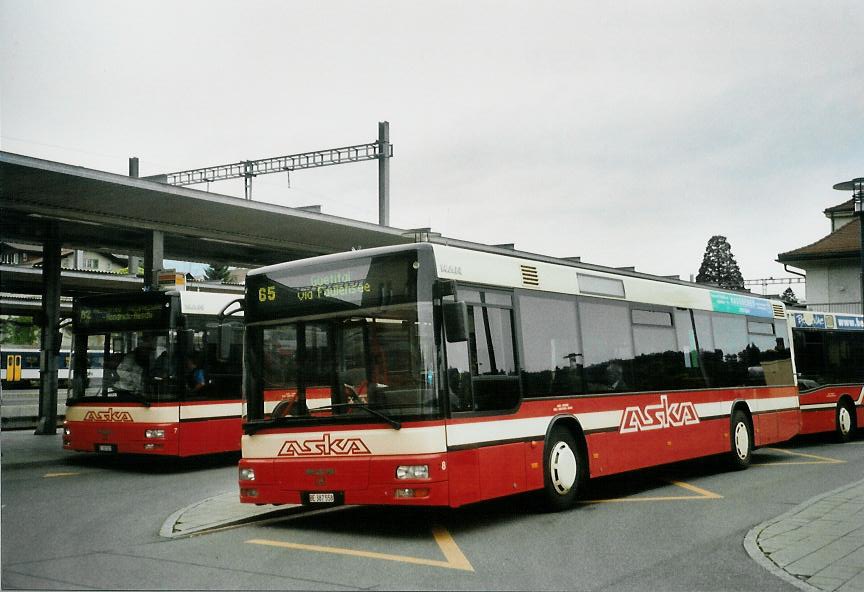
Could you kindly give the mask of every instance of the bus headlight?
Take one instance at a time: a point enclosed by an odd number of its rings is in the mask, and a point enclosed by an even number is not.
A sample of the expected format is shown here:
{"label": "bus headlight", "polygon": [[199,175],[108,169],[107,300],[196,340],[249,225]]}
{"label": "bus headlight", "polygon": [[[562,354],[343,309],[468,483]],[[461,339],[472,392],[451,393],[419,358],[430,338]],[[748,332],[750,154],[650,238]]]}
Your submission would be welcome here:
{"label": "bus headlight", "polygon": [[67,436],[71,435],[71,429],[68,427],[64,427],[63,430],[64,435]]}
{"label": "bus headlight", "polygon": [[165,435],[164,429],[146,429],[145,432],[145,438],[152,439],[164,439]]}
{"label": "bus headlight", "polygon": [[255,481],[255,472],[253,468],[243,467],[239,469],[239,481]]}
{"label": "bus headlight", "polygon": [[428,465],[399,465],[396,470],[396,478],[401,480],[408,479],[428,479],[429,477]]}

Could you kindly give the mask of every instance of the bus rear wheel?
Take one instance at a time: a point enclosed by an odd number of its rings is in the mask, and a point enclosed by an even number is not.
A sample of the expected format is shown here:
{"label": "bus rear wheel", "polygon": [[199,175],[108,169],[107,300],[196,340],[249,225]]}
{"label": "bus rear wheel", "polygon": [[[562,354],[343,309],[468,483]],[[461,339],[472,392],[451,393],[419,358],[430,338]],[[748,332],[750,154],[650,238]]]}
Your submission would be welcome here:
{"label": "bus rear wheel", "polygon": [[732,467],[737,470],[746,469],[751,463],[751,459],[753,447],[753,431],[747,416],[742,410],[737,409],[733,411],[731,418],[730,447],[730,458]]}
{"label": "bus rear wheel", "polygon": [[844,400],[838,404],[835,418],[836,434],[839,441],[843,443],[848,442],[851,438],[855,428],[855,414],[854,409],[848,401]]}
{"label": "bus rear wheel", "polygon": [[587,467],[582,450],[577,444],[572,433],[562,426],[555,426],[551,431],[547,440],[544,455],[544,491],[545,505],[549,511],[559,511],[567,509],[573,506],[586,480],[587,474]]}

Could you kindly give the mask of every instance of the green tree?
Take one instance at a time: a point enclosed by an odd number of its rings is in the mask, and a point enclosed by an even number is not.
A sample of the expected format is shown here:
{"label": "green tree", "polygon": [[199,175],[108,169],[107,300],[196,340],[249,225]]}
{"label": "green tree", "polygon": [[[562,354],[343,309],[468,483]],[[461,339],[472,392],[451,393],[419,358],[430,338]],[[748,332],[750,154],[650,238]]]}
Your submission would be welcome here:
{"label": "green tree", "polygon": [[785,291],[781,294],[780,298],[784,303],[789,304],[797,304],[798,302],[797,297],[791,287],[787,287]]}
{"label": "green tree", "polygon": [[204,271],[206,279],[211,281],[215,280],[224,281],[230,277],[230,273],[228,265],[214,264],[209,265]]}
{"label": "green tree", "polygon": [[732,253],[731,247],[725,236],[715,235],[710,238],[707,244],[696,282],[716,285],[723,288],[738,290],[744,290],[744,281],[739,268]]}
{"label": "green tree", "polygon": [[6,344],[22,346],[37,346],[40,342],[40,327],[34,323],[32,319],[28,317],[7,316],[0,319],[0,342]]}

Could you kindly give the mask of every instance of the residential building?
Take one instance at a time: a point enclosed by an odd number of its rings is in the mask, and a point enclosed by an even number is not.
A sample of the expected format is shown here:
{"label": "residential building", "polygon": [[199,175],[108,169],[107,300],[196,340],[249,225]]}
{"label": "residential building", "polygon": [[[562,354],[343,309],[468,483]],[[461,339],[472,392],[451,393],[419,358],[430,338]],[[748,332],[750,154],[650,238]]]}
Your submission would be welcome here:
{"label": "residential building", "polygon": [[854,212],[853,199],[824,210],[824,214],[830,220],[831,228],[830,234],[811,244],[778,255],[777,262],[804,270],[807,278],[807,309],[831,312],[862,313],[861,274],[861,218],[856,216]]}

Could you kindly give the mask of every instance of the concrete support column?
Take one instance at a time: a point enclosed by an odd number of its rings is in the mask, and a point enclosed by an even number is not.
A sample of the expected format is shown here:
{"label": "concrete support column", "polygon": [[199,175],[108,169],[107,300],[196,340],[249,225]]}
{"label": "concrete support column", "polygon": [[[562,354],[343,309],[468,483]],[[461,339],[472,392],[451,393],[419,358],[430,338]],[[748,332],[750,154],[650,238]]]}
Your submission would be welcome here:
{"label": "concrete support column", "polygon": [[[55,238],[47,241],[43,244],[43,270],[41,346],[39,412],[39,417],[35,434],[40,435],[51,435],[56,433],[57,425],[58,382],[58,370],[57,355],[60,349],[60,335],[59,331],[61,282],[61,242]],[[49,234],[56,237],[56,230]]]}
{"label": "concrete support column", "polygon": [[163,268],[164,242],[164,232],[154,230],[148,232],[144,256],[144,281],[145,289],[149,289],[154,290],[158,289],[157,272]]}

